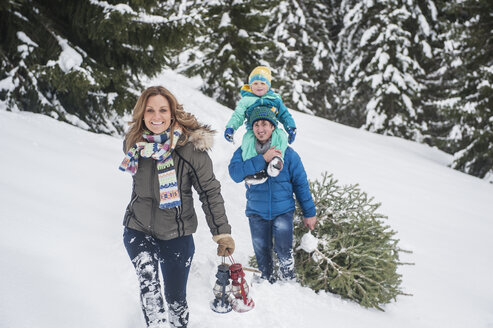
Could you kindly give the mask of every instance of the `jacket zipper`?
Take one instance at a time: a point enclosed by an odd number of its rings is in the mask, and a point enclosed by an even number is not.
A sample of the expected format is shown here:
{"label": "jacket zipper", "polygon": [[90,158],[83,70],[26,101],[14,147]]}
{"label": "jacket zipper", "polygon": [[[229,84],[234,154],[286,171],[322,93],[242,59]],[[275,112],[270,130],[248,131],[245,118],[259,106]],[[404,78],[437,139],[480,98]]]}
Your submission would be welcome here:
{"label": "jacket zipper", "polygon": [[[177,224],[177,229],[178,237],[185,235],[184,227],[184,223],[182,219],[181,218],[182,207],[180,206],[176,207],[175,208],[175,220]],[[180,228],[180,223],[181,225],[181,229]],[[180,233],[180,229],[181,231]]]}

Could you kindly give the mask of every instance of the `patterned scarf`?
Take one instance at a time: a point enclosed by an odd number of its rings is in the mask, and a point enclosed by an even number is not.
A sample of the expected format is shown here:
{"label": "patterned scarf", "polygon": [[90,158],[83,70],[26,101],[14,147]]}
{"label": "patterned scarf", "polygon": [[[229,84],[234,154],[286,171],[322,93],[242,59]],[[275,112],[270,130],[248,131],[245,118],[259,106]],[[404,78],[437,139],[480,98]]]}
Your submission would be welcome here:
{"label": "patterned scarf", "polygon": [[152,158],[156,160],[157,169],[160,188],[160,202],[159,207],[162,209],[177,207],[181,205],[181,201],[177,183],[177,179],[173,160],[171,154],[175,147],[182,132],[177,126],[173,133],[173,143],[171,144],[169,129],[160,135],[153,135],[146,131],[142,137],[148,142],[138,142],[131,148],[123,160],[119,168],[122,171],[135,175],[138,168],[138,160],[140,156],[147,158]]}

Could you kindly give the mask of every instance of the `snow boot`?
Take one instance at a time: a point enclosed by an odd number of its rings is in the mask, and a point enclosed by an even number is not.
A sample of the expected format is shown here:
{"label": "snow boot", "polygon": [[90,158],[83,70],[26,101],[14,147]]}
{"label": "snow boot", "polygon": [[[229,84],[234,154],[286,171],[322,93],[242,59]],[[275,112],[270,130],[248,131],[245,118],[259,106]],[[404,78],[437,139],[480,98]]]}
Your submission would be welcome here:
{"label": "snow boot", "polygon": [[278,176],[283,167],[283,161],[281,157],[275,156],[269,163],[267,168],[267,172],[269,176],[274,177]]}
{"label": "snow boot", "polygon": [[244,180],[247,185],[255,185],[264,183],[267,180],[268,176],[265,170],[262,170],[252,175],[246,176]]}

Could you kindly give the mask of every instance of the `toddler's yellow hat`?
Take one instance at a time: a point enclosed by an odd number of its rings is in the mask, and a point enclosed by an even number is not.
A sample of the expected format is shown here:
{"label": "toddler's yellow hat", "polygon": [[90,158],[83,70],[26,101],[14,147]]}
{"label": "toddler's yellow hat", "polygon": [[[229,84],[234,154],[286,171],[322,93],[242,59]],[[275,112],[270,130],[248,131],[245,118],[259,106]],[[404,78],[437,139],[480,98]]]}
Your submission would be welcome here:
{"label": "toddler's yellow hat", "polygon": [[253,69],[249,76],[249,83],[250,87],[253,82],[258,81],[266,83],[269,87],[270,89],[271,83],[271,72],[269,68],[264,66],[258,66],[254,69]]}

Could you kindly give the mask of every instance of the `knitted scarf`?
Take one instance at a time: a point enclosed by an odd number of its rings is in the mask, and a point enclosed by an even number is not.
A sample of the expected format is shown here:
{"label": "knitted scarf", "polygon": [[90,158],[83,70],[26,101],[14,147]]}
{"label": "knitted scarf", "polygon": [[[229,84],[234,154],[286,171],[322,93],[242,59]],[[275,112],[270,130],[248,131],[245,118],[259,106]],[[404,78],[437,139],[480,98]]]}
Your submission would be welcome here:
{"label": "knitted scarf", "polygon": [[268,150],[271,148],[271,138],[269,138],[263,145],[257,140],[259,139],[255,139],[255,148],[257,152],[257,154],[263,154]]}
{"label": "knitted scarf", "polygon": [[173,160],[171,154],[175,147],[182,132],[180,128],[176,128],[173,133],[173,143],[171,144],[169,129],[163,133],[158,135],[153,135],[146,131],[142,137],[148,142],[138,142],[131,148],[123,160],[119,168],[122,171],[135,175],[138,168],[138,160],[140,156],[147,158],[152,158],[156,161],[160,191],[160,202],[159,207],[162,209],[177,207],[181,205],[181,201],[177,183],[177,179]]}

